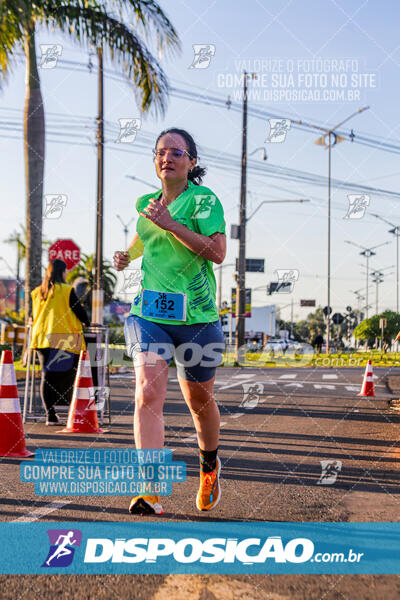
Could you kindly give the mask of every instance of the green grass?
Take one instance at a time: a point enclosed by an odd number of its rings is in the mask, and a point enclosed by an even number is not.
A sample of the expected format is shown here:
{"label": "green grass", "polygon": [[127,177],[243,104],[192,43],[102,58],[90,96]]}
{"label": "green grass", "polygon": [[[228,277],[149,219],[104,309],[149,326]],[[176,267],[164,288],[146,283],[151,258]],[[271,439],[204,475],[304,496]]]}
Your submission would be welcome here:
{"label": "green grass", "polygon": [[[400,353],[382,353],[378,351],[371,351],[367,353],[361,352],[345,353],[337,353],[328,355],[324,354],[314,355],[310,354],[306,355],[297,355],[295,354],[274,356],[273,353],[247,353],[245,357],[239,361],[240,366],[263,367],[277,367],[281,368],[290,367],[315,367],[319,368],[352,367],[365,367],[368,361],[371,360],[373,366],[400,366]],[[224,354],[224,366],[232,366],[235,364],[233,351]]]}

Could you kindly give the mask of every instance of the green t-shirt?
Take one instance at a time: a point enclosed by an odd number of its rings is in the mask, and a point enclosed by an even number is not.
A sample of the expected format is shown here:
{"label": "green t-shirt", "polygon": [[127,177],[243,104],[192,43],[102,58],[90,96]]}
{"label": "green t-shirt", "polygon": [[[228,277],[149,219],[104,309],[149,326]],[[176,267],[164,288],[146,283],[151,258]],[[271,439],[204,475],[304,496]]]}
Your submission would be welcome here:
{"label": "green t-shirt", "polygon": [[[143,288],[158,291],[186,293],[187,297],[186,321],[170,320],[146,317],[141,317],[155,322],[182,325],[213,322],[218,320],[219,316],[216,304],[216,284],[212,262],[191,251],[169,232],[158,227],[148,219],[139,214],[136,230],[144,246],[141,269],[142,273],[140,290],[133,301],[130,314],[141,316],[141,292]],[[193,231],[208,236],[218,232],[225,233],[225,223],[222,203],[208,187],[196,185],[189,181],[188,188],[168,206],[171,217]],[[144,210],[152,198],[161,198],[162,190],[139,197],[135,205],[138,212]]]}

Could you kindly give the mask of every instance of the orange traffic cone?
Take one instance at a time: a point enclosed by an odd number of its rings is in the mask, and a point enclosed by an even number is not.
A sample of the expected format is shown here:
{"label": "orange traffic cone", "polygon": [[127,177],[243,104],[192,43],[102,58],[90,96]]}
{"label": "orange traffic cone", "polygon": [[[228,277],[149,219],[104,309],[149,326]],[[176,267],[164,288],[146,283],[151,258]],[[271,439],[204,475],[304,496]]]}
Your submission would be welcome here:
{"label": "orange traffic cone", "polygon": [[375,397],[374,385],[373,376],[373,372],[371,360],[368,360],[368,363],[367,363],[363,381],[361,390],[358,396],[366,396]]}
{"label": "orange traffic cone", "polygon": [[2,354],[0,368],[0,456],[5,457],[30,457],[34,454],[26,449],[24,429],[21,416],[20,405],[12,354],[11,350],[5,350]]}
{"label": "orange traffic cone", "polygon": [[77,373],[74,385],[73,395],[69,411],[67,425],[61,432],[68,433],[103,433],[106,431],[99,428],[97,414],[90,363],[89,354],[87,350],[82,350],[80,356]]}

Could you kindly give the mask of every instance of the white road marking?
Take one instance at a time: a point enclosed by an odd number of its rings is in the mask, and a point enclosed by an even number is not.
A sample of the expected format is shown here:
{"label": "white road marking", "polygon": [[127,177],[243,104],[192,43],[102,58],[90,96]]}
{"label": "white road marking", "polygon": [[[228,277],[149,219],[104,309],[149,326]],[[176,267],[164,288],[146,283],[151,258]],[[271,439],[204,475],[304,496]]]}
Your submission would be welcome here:
{"label": "white road marking", "polygon": [[[218,392],[219,391],[242,385],[245,381],[244,379],[243,381],[239,382],[235,382],[228,385],[224,385],[224,386],[218,388]],[[253,380],[251,379],[247,379],[246,382],[250,382]]]}
{"label": "white road marking", "polygon": [[220,422],[220,427],[221,427],[227,424],[227,422]]}
{"label": "white road marking", "polygon": [[246,413],[238,413],[231,415],[232,420],[233,419],[236,419],[244,415]]}
{"label": "white road marking", "polygon": [[284,384],[284,387],[291,387],[302,388],[303,386],[303,384],[301,383],[293,383],[295,382],[291,383]]}
{"label": "white road marking", "polygon": [[353,392],[358,392],[360,388],[357,386],[350,385],[346,385],[345,388],[347,390]]}
{"label": "white road marking", "polygon": [[322,377],[322,379],[338,379],[338,375],[336,374],[323,374]]}
{"label": "white road marking", "polygon": [[287,373],[289,374],[284,374],[279,377],[279,379],[295,379],[297,377],[297,373]]}
{"label": "white road marking", "polygon": [[255,377],[256,374],[240,374],[238,375],[233,375],[232,378],[241,379],[248,379],[250,376],[251,378]]}
{"label": "white road marking", "polygon": [[322,389],[335,390],[335,385],[331,384],[317,384],[315,383],[313,384],[315,389]]}
{"label": "white road marking", "polygon": [[55,502],[50,503],[36,509],[31,512],[24,515],[11,522],[31,522],[36,521],[45,516],[71,503],[73,501],[60,502],[55,501]]}

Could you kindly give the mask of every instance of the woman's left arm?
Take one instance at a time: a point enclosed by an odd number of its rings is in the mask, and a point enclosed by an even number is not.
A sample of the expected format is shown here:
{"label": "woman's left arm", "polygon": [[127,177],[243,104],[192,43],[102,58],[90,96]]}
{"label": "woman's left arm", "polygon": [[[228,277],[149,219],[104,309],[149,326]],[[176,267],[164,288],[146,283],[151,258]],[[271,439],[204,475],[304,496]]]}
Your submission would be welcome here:
{"label": "woman's left arm", "polygon": [[195,232],[189,229],[182,224],[175,221],[173,227],[169,231],[178,240],[189,249],[200,256],[217,264],[221,264],[224,260],[226,255],[226,236],[222,233],[215,233],[210,236],[203,235]]}

